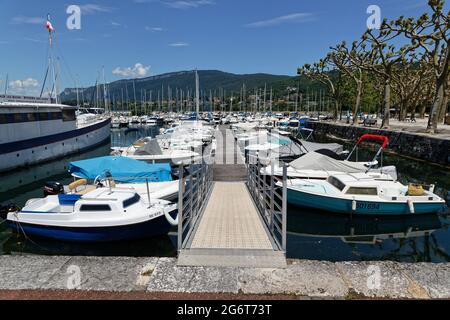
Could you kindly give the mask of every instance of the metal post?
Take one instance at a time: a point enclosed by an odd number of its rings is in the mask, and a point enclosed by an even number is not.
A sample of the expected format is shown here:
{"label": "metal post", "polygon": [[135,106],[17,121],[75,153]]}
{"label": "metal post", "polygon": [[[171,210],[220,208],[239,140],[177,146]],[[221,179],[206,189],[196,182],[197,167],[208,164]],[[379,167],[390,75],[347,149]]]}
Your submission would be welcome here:
{"label": "metal post", "polygon": [[150,194],[148,180],[148,178],[146,178],[146,183],[147,193],[149,206],[147,207],[149,208],[151,207]]}
{"label": "metal post", "polygon": [[273,235],[274,229],[274,204],[274,190],[275,186],[274,181],[274,163],[275,162],[271,161],[271,166],[270,185],[270,228]]}
{"label": "metal post", "polygon": [[282,249],[285,253],[286,251],[286,245],[287,225],[287,165],[283,163],[283,192],[282,199],[283,197],[282,206]]}
{"label": "metal post", "polygon": [[189,229],[190,231],[192,227],[193,215],[193,200],[194,184],[193,173],[191,172],[189,176],[190,184],[189,182],[190,187],[189,202],[189,217],[190,215],[189,222]]}
{"label": "metal post", "polygon": [[181,163],[179,166],[179,180],[178,201],[178,237],[177,241],[178,245],[177,246],[179,252],[182,249],[183,235],[183,196],[184,198],[183,189],[184,187],[183,166]]}

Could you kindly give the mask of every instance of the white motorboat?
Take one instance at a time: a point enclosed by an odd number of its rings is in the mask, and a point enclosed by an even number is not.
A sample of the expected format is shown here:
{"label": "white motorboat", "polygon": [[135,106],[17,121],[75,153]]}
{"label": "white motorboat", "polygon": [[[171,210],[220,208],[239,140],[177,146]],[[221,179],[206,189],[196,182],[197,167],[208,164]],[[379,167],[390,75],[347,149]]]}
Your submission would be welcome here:
{"label": "white motorboat", "polygon": [[[380,158],[383,164],[382,151],[385,149],[389,142],[387,138],[383,136],[363,135],[358,140],[352,151],[348,156],[346,160],[338,160],[322,153],[311,151],[293,161],[288,163],[287,172],[288,179],[326,179],[331,175],[341,173],[366,173],[375,179],[382,180],[397,180],[397,172],[395,166],[378,166],[379,163],[378,158]],[[372,161],[364,162],[350,161],[354,153],[357,153],[357,146],[362,142],[368,140],[382,141],[380,148],[374,157]],[[268,175],[274,175],[280,177],[283,175],[283,169],[279,161],[273,161],[273,165],[267,166],[261,170],[261,174]]]}
{"label": "white motorboat", "polygon": [[149,138],[149,139],[140,140],[128,147],[113,147],[111,154],[123,156],[138,160],[144,161],[148,163],[165,163],[169,162],[175,165],[182,163],[190,163],[196,158],[200,156],[200,154],[196,152],[188,150],[178,149],[173,150],[171,149],[162,149],[158,142],[158,140]]}
{"label": "white motorboat", "polygon": [[28,200],[25,206],[20,211],[7,213],[6,220],[9,226],[16,232],[34,236],[39,236],[66,241],[89,242],[97,242],[127,240],[167,234],[172,227],[178,224],[177,211],[177,205],[168,201],[148,198],[147,201],[134,191],[114,188],[98,188],[83,195],[69,194],[50,195],[43,198]]}
{"label": "white motorboat", "polygon": [[325,180],[308,180],[300,179],[288,180],[287,191],[288,202],[294,205],[339,213],[367,214],[376,215],[393,215],[438,213],[445,208],[445,201],[433,193],[434,185],[430,190],[426,190],[420,186],[410,185],[406,186],[396,181],[392,181],[378,180],[364,173],[356,173],[352,174],[343,173],[331,175]]}

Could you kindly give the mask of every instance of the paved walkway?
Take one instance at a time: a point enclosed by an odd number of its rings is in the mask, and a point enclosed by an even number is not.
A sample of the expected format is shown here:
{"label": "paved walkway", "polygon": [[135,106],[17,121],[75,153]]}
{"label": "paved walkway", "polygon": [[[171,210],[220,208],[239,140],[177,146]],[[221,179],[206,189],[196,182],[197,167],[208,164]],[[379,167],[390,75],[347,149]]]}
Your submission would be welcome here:
{"label": "paved walkway", "polygon": [[261,249],[272,250],[272,246],[267,234],[264,229],[244,182],[214,182],[214,188],[198,229],[192,242],[191,249]]}
{"label": "paved walkway", "polygon": [[[75,291],[70,289],[76,289],[82,297],[89,298],[89,292],[104,292],[103,298],[114,297],[107,292],[123,293],[122,298],[137,292],[156,293],[184,293],[194,298],[200,293],[213,295],[223,293],[245,298],[247,294],[268,295],[291,295],[300,297],[349,299],[366,298],[393,298],[450,299],[450,263],[403,263],[374,261],[360,262],[336,262],[297,260],[289,260],[286,269],[262,268],[179,267],[175,258],[88,257],[41,256],[29,255],[26,256],[0,256],[0,298],[8,293],[2,290],[15,290],[8,296],[21,294],[16,290],[39,290],[39,298],[51,297],[53,290]],[[27,291],[22,291],[25,296]]]}

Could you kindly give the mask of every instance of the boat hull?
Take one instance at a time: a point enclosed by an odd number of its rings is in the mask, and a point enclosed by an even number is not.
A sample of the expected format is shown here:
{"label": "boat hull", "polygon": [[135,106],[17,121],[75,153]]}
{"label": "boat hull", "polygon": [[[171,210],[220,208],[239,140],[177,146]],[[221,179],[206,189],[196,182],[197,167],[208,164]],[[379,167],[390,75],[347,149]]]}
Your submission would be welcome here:
{"label": "boat hull", "polygon": [[[391,202],[369,201],[356,201],[356,210],[352,210],[352,200],[329,197],[288,189],[287,194],[288,202],[296,206],[310,208],[339,213],[347,213],[367,215],[412,215],[409,208],[408,204],[403,202]],[[414,205],[414,214],[427,214],[439,212],[443,208],[443,204],[435,202],[431,203],[423,203],[416,202]]]}
{"label": "boat hull", "polygon": [[[56,240],[72,242],[100,242],[121,241],[145,238],[163,235],[166,235],[170,230],[172,226],[168,222],[164,215],[162,215],[153,219],[143,222],[135,224],[109,227],[66,227],[50,226],[34,224],[13,222],[8,220],[9,227],[15,232],[21,234],[25,234],[29,236],[41,237]],[[176,219],[177,209],[170,213],[171,217]]]}
{"label": "boat hull", "polygon": [[81,152],[106,143],[110,138],[110,118],[85,127],[57,134],[4,144],[0,145],[0,172],[4,172],[10,170],[36,164]]}

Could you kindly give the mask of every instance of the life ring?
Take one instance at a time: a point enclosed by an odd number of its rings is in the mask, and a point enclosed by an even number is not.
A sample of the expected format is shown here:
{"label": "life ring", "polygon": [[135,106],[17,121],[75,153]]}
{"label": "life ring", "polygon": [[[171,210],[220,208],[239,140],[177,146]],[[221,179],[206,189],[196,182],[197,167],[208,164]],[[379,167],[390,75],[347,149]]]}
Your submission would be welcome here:
{"label": "life ring", "polygon": [[167,211],[166,208],[162,208],[162,211],[165,217],[169,223],[169,224],[173,226],[177,226],[178,224],[178,213],[176,219],[173,219]]}

